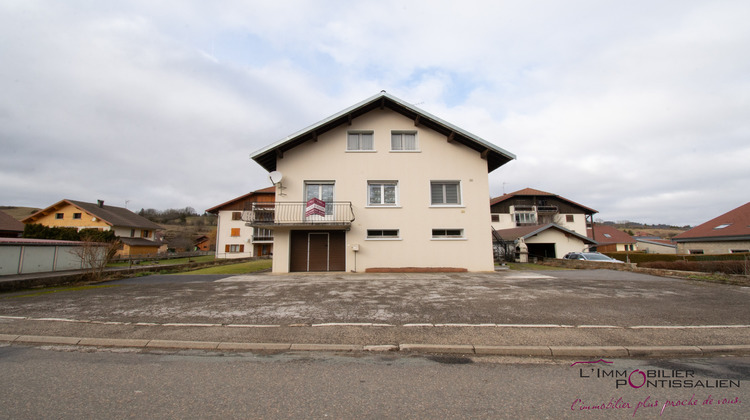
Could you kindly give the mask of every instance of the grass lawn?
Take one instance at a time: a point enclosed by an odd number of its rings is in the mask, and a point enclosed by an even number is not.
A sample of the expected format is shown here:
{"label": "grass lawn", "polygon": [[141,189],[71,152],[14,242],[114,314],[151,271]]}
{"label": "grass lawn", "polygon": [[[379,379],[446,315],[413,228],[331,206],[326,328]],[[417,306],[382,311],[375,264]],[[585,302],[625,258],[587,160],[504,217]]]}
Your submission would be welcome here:
{"label": "grass lawn", "polygon": [[[181,264],[185,264],[189,262],[209,262],[215,260],[215,255],[205,255],[201,256],[186,258],[164,259],[160,260],[148,261],[142,261],[140,265],[150,265],[155,264],[166,265]],[[127,267],[131,264],[127,261],[122,262],[111,263],[106,266],[108,267]]]}
{"label": "grass lawn", "polygon": [[272,265],[272,259],[261,259],[248,262],[211,267],[195,270],[178,274],[231,274],[244,274],[251,273],[263,270],[270,269]]}

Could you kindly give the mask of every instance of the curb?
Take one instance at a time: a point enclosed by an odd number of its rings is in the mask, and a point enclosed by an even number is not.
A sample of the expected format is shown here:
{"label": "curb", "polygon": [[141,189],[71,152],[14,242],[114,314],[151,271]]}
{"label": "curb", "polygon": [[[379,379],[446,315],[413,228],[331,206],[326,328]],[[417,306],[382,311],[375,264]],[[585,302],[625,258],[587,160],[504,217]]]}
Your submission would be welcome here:
{"label": "curb", "polygon": [[426,354],[466,354],[529,357],[551,357],[558,358],[581,357],[662,357],[685,356],[696,357],[718,355],[750,355],[750,345],[665,346],[498,346],[443,344],[358,345],[342,344],[284,343],[253,343],[198,341],[133,339],[91,338],[0,334],[0,343],[39,345],[62,345],[88,347],[105,347],[151,349],[204,350],[245,351],[302,351],[349,352],[396,352]]}

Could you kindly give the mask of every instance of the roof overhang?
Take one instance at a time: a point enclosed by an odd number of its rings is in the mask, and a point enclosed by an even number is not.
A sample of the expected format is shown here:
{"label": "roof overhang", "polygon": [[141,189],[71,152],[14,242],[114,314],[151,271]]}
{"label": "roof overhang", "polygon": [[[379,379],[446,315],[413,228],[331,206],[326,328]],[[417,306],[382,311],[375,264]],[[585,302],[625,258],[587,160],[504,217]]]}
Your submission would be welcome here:
{"label": "roof overhang", "polygon": [[348,124],[354,119],[376,109],[389,109],[399,113],[413,120],[416,126],[423,126],[444,135],[449,142],[462,144],[477,151],[488,163],[488,173],[516,158],[513,154],[485,140],[393,96],[382,90],[380,93],[350,107],[262,149],[253,153],[249,156],[269,172],[276,170],[277,159],[282,158],[285,152],[310,140],[317,140],[318,136],[343,124]]}
{"label": "roof overhang", "polygon": [[550,224],[533,226],[522,228],[514,228],[495,231],[505,240],[517,240],[521,238],[525,240],[530,238],[550,229],[554,229],[575,237],[583,241],[584,243],[598,245],[596,241],[588,237],[575,232],[553,223]]}

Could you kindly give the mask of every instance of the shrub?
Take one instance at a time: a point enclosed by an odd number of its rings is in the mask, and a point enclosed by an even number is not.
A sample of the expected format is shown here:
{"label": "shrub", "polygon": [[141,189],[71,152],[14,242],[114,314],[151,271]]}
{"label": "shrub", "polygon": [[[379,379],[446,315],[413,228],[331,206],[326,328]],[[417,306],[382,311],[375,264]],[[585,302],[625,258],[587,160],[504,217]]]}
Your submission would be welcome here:
{"label": "shrub", "polygon": [[682,260],[680,261],[659,261],[639,263],[638,265],[642,267],[649,268],[673,270],[702,272],[747,275],[749,272],[748,262],[744,261],[688,261]]}

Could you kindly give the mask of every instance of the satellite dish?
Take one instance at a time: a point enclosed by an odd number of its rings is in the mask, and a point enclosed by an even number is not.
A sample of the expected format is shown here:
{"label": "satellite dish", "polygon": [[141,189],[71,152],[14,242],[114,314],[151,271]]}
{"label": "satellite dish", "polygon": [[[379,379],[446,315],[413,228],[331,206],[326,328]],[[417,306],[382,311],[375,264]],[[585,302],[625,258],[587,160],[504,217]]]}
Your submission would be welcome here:
{"label": "satellite dish", "polygon": [[271,181],[274,185],[280,183],[283,177],[282,173],[278,171],[273,171],[269,173],[269,177]]}

